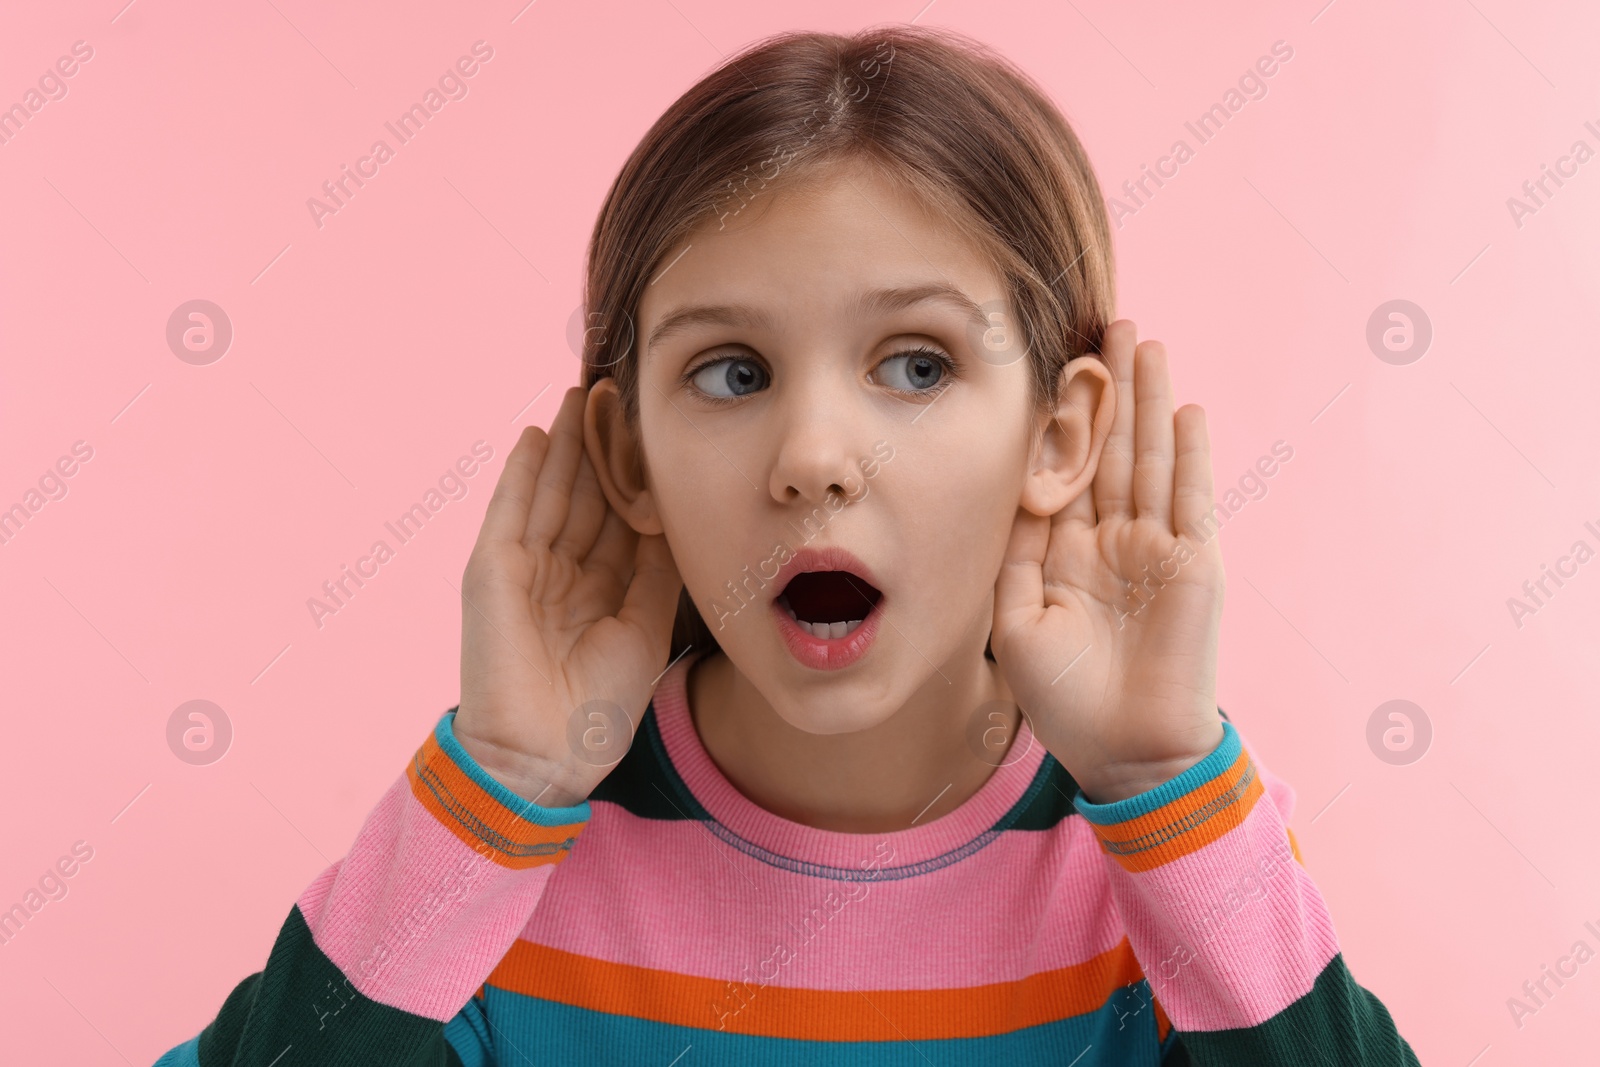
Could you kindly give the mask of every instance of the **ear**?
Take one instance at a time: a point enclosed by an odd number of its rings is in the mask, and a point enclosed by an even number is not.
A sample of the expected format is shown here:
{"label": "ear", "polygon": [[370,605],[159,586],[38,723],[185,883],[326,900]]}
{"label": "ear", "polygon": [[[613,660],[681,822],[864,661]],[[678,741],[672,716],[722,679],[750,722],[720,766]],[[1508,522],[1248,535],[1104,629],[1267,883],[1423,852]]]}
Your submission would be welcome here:
{"label": "ear", "polygon": [[1035,516],[1050,517],[1089,490],[1098,467],[1104,444],[1110,433],[1116,408],[1116,391],[1109,366],[1095,355],[1084,355],[1069,361],[1062,372],[1056,408],[1043,426],[1033,451],[1032,466],[1023,487],[1020,505]]}
{"label": "ear", "polygon": [[627,424],[615,379],[607,376],[594,383],[588,394],[584,418],[584,440],[586,452],[609,505],[640,535],[656,535],[664,532],[648,482],[641,445],[633,429]]}

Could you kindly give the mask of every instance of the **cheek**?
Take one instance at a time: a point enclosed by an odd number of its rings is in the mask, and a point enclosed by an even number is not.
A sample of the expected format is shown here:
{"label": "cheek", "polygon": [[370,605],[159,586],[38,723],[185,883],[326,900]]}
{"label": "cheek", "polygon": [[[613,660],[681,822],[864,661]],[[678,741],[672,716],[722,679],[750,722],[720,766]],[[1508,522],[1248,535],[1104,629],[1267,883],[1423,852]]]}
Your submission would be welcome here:
{"label": "cheek", "polygon": [[894,464],[905,462],[900,471],[887,470],[885,475],[899,475],[895,485],[885,488],[897,498],[896,513],[908,520],[907,526],[918,531],[917,540],[937,552],[937,560],[959,560],[962,566],[942,568],[949,583],[991,585],[1009,537],[1021,493],[1022,473],[1014,457],[970,448],[962,454],[953,454],[936,460],[897,454]]}
{"label": "cheek", "polygon": [[680,416],[670,410],[664,413],[651,412],[646,416],[642,431],[647,460],[648,482],[669,537],[678,530],[692,532],[709,524],[708,512],[716,512],[733,492],[734,483],[749,491],[749,484]]}
{"label": "cheek", "polygon": [[752,497],[754,493],[736,472],[724,465],[718,468],[703,464],[693,467],[678,467],[665,479],[657,479],[655,492],[664,528],[676,554],[697,549],[700,555],[717,555],[723,550],[719,547],[732,540],[726,534],[739,527],[732,525],[742,498]]}
{"label": "cheek", "polygon": [[688,445],[681,456],[667,452],[653,470],[666,472],[652,478],[651,484],[663,529],[679,571],[692,594],[720,596],[725,581],[735,578],[746,563],[755,569],[761,557],[742,558],[750,554],[749,535],[758,529],[752,516],[761,499],[742,475],[714,453],[709,460]]}
{"label": "cheek", "polygon": [[898,451],[890,468],[896,477],[905,479],[914,492],[932,494],[929,504],[960,512],[975,523],[999,509],[1008,513],[1019,497],[1026,462],[1021,445],[986,435],[950,435],[942,440],[918,442],[916,447]]}

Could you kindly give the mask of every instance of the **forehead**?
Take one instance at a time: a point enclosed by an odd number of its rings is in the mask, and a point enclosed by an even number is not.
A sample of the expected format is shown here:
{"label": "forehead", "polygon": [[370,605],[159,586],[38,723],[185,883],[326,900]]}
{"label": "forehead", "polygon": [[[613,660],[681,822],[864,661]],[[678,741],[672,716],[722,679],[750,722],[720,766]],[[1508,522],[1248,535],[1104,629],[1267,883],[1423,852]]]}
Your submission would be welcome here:
{"label": "forehead", "polygon": [[736,304],[768,312],[769,327],[793,316],[891,311],[898,302],[881,291],[939,287],[965,294],[973,305],[1000,298],[1003,281],[983,250],[900,182],[870,165],[847,161],[762,189],[753,181],[741,200],[735,197],[663,258],[647,285],[639,305],[639,334],[647,340],[664,319],[689,306]]}

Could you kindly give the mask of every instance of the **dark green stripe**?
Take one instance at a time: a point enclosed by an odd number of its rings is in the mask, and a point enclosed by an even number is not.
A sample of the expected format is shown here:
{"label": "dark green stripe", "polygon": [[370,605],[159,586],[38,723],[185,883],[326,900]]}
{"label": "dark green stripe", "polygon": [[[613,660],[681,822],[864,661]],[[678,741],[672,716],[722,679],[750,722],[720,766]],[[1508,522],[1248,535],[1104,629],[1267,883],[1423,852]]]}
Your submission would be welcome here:
{"label": "dark green stripe", "polygon": [[1180,1034],[1175,1031],[1170,1031],[1164,1044],[1159,1067],[1194,1067],[1194,1062],[1190,1057],[1187,1050],[1182,1043]]}
{"label": "dark green stripe", "polygon": [[1029,788],[1012,808],[996,822],[994,829],[1003,830],[1043,831],[1052,829],[1066,818],[1082,818],[1072,806],[1070,798],[1077,793],[1078,786],[1066,769],[1051,755],[1046,753]]}
{"label": "dark green stripe", "polygon": [[629,749],[616,766],[589,795],[589,800],[610,802],[641,818],[660,820],[710,820],[710,814],[697,803],[685,801],[692,795],[671,764],[661,737],[653,701],[641,719],[638,733]]}
{"label": "dark green stripe", "polygon": [[[1045,778],[1044,787],[1036,790],[1033,785],[1019,802],[1024,807],[1019,813],[1015,808],[996,823],[995,829],[1008,829],[1041,831],[1053,829],[1065,818],[1080,817],[1070,801],[1078,792],[1079,787],[1070,774],[1051,754],[1047,753],[1035,779]],[[1219,714],[1225,721],[1229,717],[1218,707]]]}
{"label": "dark green stripe", "polygon": [[1388,1011],[1377,997],[1356,983],[1348,971],[1341,954],[1336,954],[1316,979],[1312,990],[1258,1026],[1220,1031],[1180,1033],[1178,1042],[1184,1051],[1172,1050],[1162,1063],[1167,1067],[1279,1067],[1292,1064],[1296,1067],[1418,1067],[1419,1060],[1398,1031]]}
{"label": "dark green stripe", "polygon": [[[660,733],[653,701],[642,716],[638,734],[626,754],[587,799],[614,803],[636,817],[658,820],[711,820],[710,814],[698,803],[684,800],[692,794],[672,765]],[[998,819],[993,829],[1044,831],[1055,828],[1064,818],[1079,817],[1070,800],[1079,790],[1076,782],[1054,757],[1046,753],[1033,781],[1014,807]],[[1219,706],[1219,715],[1228,718]]]}
{"label": "dark green stripe", "polygon": [[[670,761],[660,731],[655,709],[652,703],[641,719],[638,734],[622,759],[590,794],[588,800],[614,803],[636,817],[659,820],[711,820],[711,815],[696,801]],[[1079,817],[1069,801],[1079,788],[1068,772],[1047,752],[1030,785],[1015,805],[998,819],[993,829],[1049,830],[1066,817]]]}
{"label": "dark green stripe", "polygon": [[231,991],[216,1018],[199,1035],[198,1056],[201,1067],[263,1067],[310,1063],[357,1067],[461,1067],[462,1061],[444,1037],[444,1023],[377,1003],[362,995],[316,944],[297,904],[280,930],[264,970],[248,976]]}

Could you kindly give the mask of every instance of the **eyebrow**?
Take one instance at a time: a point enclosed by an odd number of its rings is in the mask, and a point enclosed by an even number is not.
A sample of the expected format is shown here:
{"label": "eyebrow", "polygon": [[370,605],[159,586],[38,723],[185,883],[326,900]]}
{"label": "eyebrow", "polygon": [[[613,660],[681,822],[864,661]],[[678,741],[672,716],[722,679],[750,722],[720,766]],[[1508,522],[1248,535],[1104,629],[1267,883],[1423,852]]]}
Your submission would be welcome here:
{"label": "eyebrow", "polygon": [[[885,315],[926,303],[942,304],[959,312],[974,329],[988,329],[989,323],[982,310],[968,295],[950,284],[938,282],[896,287],[875,288],[859,294],[846,309],[847,316],[859,318],[874,315]],[[651,332],[645,348],[647,353],[672,336],[698,326],[717,325],[748,329],[773,330],[773,319],[764,311],[745,304],[719,304],[715,305],[688,305],[669,312]]]}

